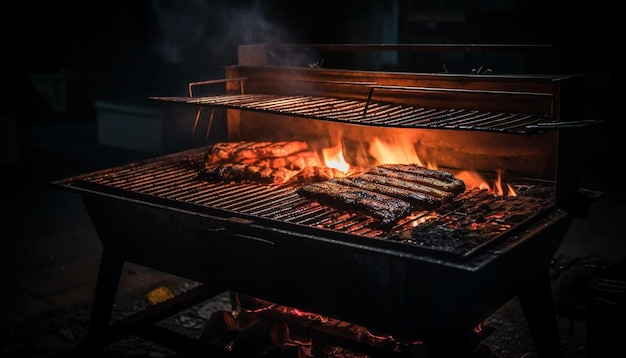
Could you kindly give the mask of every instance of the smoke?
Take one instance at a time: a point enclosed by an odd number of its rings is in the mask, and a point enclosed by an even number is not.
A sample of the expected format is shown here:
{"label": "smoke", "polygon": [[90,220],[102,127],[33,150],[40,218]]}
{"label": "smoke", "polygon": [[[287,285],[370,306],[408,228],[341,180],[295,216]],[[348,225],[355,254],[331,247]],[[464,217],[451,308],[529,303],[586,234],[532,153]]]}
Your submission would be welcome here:
{"label": "smoke", "polygon": [[215,67],[236,64],[237,58],[237,47],[243,44],[264,43],[268,44],[285,43],[293,43],[297,41],[291,37],[289,32],[278,24],[270,22],[264,14],[263,2],[259,0],[244,3],[233,1],[190,0],[186,1],[164,0],[154,0],[152,4],[159,28],[159,39],[156,43],[156,52],[161,55],[164,62],[174,64],[180,64],[199,76],[211,66]]}

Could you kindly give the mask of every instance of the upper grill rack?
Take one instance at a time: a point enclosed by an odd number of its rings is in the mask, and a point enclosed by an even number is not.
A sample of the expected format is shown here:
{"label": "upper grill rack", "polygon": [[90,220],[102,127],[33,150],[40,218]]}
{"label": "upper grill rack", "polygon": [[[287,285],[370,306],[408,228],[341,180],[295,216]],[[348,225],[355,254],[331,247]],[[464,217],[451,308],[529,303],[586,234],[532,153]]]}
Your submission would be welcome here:
{"label": "upper grill rack", "polygon": [[186,103],[203,106],[264,112],[283,115],[290,115],[314,119],[353,124],[387,127],[456,129],[516,133],[535,133],[547,124],[556,123],[548,114],[520,113],[463,109],[439,109],[352,99],[345,99],[322,96],[297,95],[291,96],[264,94],[242,94],[240,95],[226,95],[199,97],[150,97],[155,100]]}
{"label": "upper grill rack", "polygon": [[[376,80],[358,79],[328,80],[305,78],[282,78],[280,74],[264,74],[273,78],[252,78],[241,76],[188,83],[188,97],[149,97],[154,100],[186,103],[201,106],[197,115],[203,107],[220,108],[261,112],[352,124],[383,127],[456,129],[526,134],[540,132],[558,127],[558,115],[554,114],[555,100],[554,95],[548,92],[521,90],[484,89],[429,87],[406,85],[390,85]],[[227,83],[227,94],[215,94],[200,95],[194,94],[194,88]]]}

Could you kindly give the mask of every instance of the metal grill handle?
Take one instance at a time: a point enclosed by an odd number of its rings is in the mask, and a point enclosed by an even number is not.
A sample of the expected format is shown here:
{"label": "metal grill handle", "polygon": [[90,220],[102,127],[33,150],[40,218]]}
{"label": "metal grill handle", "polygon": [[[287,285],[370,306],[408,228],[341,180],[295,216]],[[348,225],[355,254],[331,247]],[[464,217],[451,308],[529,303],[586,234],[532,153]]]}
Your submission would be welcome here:
{"label": "metal grill handle", "polygon": [[244,81],[248,79],[245,77],[238,77],[236,78],[222,79],[210,80],[194,82],[190,82],[188,85],[189,97],[193,97],[193,93],[192,88],[195,86],[201,85],[205,85],[221,83],[237,81],[241,82],[240,83],[241,94],[243,95],[244,93]]}

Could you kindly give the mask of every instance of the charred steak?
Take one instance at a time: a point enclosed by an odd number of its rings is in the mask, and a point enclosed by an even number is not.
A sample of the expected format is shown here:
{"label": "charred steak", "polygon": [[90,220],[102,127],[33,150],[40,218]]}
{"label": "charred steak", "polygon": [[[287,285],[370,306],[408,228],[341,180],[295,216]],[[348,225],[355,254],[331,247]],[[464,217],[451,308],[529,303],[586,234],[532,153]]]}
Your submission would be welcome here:
{"label": "charred steak", "polygon": [[302,196],[325,205],[344,211],[356,211],[377,218],[385,225],[396,222],[416,210],[434,210],[457,195],[465,191],[465,183],[455,177],[450,173],[440,170],[434,170],[412,164],[388,164],[372,167],[361,173],[342,178],[333,178],[321,183],[311,183],[303,185],[296,190]]}

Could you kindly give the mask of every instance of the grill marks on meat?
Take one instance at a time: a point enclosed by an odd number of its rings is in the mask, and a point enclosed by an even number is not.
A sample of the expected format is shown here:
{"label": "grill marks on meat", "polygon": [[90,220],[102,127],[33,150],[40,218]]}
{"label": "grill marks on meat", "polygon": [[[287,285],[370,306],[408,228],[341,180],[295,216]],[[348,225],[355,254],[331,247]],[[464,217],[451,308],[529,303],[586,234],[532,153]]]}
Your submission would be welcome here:
{"label": "grill marks on meat", "polygon": [[455,177],[451,173],[441,170],[435,170],[420,166],[416,164],[385,164],[368,169],[366,173],[379,175],[387,177],[399,179],[407,182],[418,183],[433,188],[455,194],[459,194],[465,191],[466,187],[463,181]]}
{"label": "grill marks on meat", "polygon": [[[395,223],[400,219],[405,217],[415,210],[433,210],[450,201],[465,190],[465,183],[447,172],[439,170],[433,170],[416,165],[408,164],[375,166],[362,173],[342,178],[334,178],[322,183],[305,184],[296,190],[299,194],[313,201],[345,211],[357,211],[381,220],[383,225]],[[357,202],[355,198],[365,198]]]}
{"label": "grill marks on meat", "polygon": [[412,208],[408,202],[386,195],[373,191],[363,189],[347,185],[335,180],[305,184],[297,190],[300,194],[323,205],[337,208],[341,210],[349,210],[362,213],[378,219],[382,225],[387,225],[394,224],[398,219],[409,215]]}
{"label": "grill marks on meat", "polygon": [[433,209],[439,207],[443,200],[442,198],[425,192],[411,190],[408,186],[404,187],[394,186],[384,183],[370,180],[369,176],[363,175],[358,177],[350,178],[335,179],[331,180],[340,184],[352,187],[356,187],[367,190],[380,193],[399,199],[409,202],[414,209]]}
{"label": "grill marks on meat", "polygon": [[455,193],[428,186],[418,182],[409,181],[404,179],[389,176],[369,174],[367,172],[359,176],[359,179],[365,181],[378,184],[381,187],[388,187],[407,190],[413,192],[423,194],[424,197],[431,198],[439,204],[449,201],[456,195]]}

